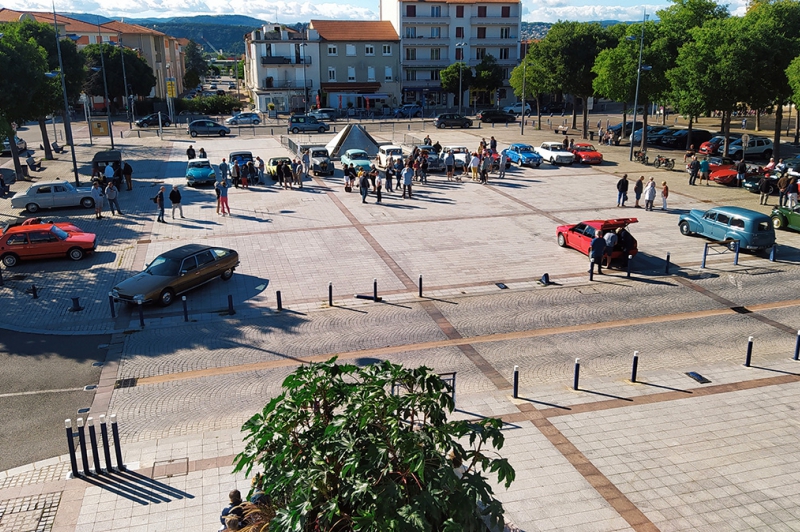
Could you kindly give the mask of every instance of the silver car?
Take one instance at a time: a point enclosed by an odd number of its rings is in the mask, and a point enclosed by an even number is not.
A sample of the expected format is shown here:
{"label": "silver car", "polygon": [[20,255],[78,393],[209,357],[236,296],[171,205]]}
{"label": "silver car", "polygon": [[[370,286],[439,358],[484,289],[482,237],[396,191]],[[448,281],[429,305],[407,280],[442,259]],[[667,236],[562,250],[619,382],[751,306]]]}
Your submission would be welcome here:
{"label": "silver car", "polygon": [[225,124],[232,125],[249,124],[256,125],[260,124],[261,120],[258,114],[253,112],[243,112],[245,113],[240,113],[225,120]]}
{"label": "silver car", "polygon": [[193,137],[197,137],[199,135],[215,135],[224,136],[230,133],[230,129],[223,125],[217,123],[211,120],[197,120],[190,123],[186,131]]}
{"label": "silver car", "polygon": [[89,209],[94,207],[94,201],[91,194],[91,188],[75,188],[71,183],[64,181],[55,181],[34,184],[23,193],[15,195],[11,200],[11,208],[26,209],[29,213],[34,213],[42,209],[79,206]]}

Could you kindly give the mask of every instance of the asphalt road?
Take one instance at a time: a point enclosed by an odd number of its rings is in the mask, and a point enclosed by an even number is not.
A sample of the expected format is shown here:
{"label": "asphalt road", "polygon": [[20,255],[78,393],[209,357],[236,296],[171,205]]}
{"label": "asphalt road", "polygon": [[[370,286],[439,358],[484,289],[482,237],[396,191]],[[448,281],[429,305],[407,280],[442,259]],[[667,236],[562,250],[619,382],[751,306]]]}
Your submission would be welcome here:
{"label": "asphalt road", "polygon": [[97,384],[102,367],[92,367],[93,362],[103,362],[107,349],[98,347],[109,342],[107,335],[85,336],[66,336],[27,334],[1,330],[0,338],[0,417],[3,421],[4,430],[0,432],[0,471],[67,453],[64,431],[64,419],[76,419],[78,409],[91,406],[94,395],[93,391],[83,391],[84,385]]}

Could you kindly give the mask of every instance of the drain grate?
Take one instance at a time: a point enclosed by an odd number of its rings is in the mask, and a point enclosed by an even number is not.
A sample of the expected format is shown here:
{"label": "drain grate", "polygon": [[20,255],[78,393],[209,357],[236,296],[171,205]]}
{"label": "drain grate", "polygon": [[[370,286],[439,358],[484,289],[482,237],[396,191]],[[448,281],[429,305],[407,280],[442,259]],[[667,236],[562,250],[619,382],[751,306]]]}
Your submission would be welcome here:
{"label": "drain grate", "polygon": [[163,461],[154,462],[151,477],[154,480],[164,478],[168,478],[188,475],[188,457]]}
{"label": "drain grate", "polygon": [[115,382],[114,389],[117,389],[135,387],[137,384],[137,378],[128,378],[124,379],[120,379]]}

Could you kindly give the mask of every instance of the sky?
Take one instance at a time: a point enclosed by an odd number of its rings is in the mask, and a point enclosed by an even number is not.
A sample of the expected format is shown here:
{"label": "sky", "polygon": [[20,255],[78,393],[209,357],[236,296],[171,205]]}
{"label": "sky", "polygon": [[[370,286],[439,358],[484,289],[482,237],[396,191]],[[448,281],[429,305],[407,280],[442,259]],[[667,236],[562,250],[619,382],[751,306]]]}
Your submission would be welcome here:
{"label": "sky", "polygon": [[[379,0],[351,0],[308,2],[280,2],[273,0],[117,0],[113,2],[92,0],[56,0],[55,7],[58,12],[93,13],[115,18],[124,17],[129,18],[185,16],[204,14],[234,14],[247,15],[269,22],[293,23],[306,22],[310,19],[346,19],[379,20]],[[644,7],[651,14],[671,4],[668,0],[643,5],[636,0],[523,0],[523,22],[586,21],[611,20],[630,21],[641,20]],[[52,5],[49,0],[28,0],[25,8],[35,11],[52,11]],[[732,0],[728,5],[731,14],[740,15],[744,13],[745,0]],[[0,6],[19,10],[19,3],[6,0],[0,0]]]}

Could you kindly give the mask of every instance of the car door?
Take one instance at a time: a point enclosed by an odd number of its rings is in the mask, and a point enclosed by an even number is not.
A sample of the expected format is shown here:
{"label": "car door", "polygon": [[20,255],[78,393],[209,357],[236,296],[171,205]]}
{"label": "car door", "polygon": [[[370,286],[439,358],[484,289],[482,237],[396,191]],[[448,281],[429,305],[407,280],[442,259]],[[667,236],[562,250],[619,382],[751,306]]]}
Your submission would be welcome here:
{"label": "car door", "polygon": [[29,241],[28,258],[40,258],[56,256],[60,254],[60,240],[54,234],[49,231],[40,230],[28,233]]}
{"label": "car door", "polygon": [[5,246],[0,247],[0,251],[5,252],[12,252],[22,258],[28,258],[29,254],[29,249],[30,247],[28,237],[26,233],[17,233],[9,236],[6,240]]}
{"label": "car door", "polygon": [[55,207],[76,206],[78,200],[76,194],[72,193],[70,189],[63,185],[53,185],[53,206]]}
{"label": "car door", "polygon": [[205,282],[220,274],[216,269],[216,260],[211,250],[205,250],[195,255],[195,257],[197,264],[197,276],[196,276],[198,283]]}
{"label": "car door", "polygon": [[175,284],[176,293],[181,293],[186,291],[201,283],[200,271],[197,267],[197,262],[195,256],[193,255],[182,260],[178,279]]}
{"label": "car door", "polygon": [[42,208],[51,208],[54,206],[53,199],[53,187],[49,185],[43,185],[38,187],[35,191],[34,198],[35,202]]}
{"label": "car door", "polygon": [[723,240],[728,230],[728,226],[730,221],[730,217],[726,214],[722,213],[717,213],[716,221],[712,225],[712,238],[719,240]]}
{"label": "car door", "polygon": [[586,224],[580,223],[569,230],[566,235],[566,239],[569,246],[582,251],[587,250],[589,246],[586,240],[585,231],[587,228]]}
{"label": "car door", "polygon": [[714,229],[716,222],[717,213],[713,211],[706,211],[700,221],[701,226],[698,232],[704,236],[711,238],[713,237]]}

